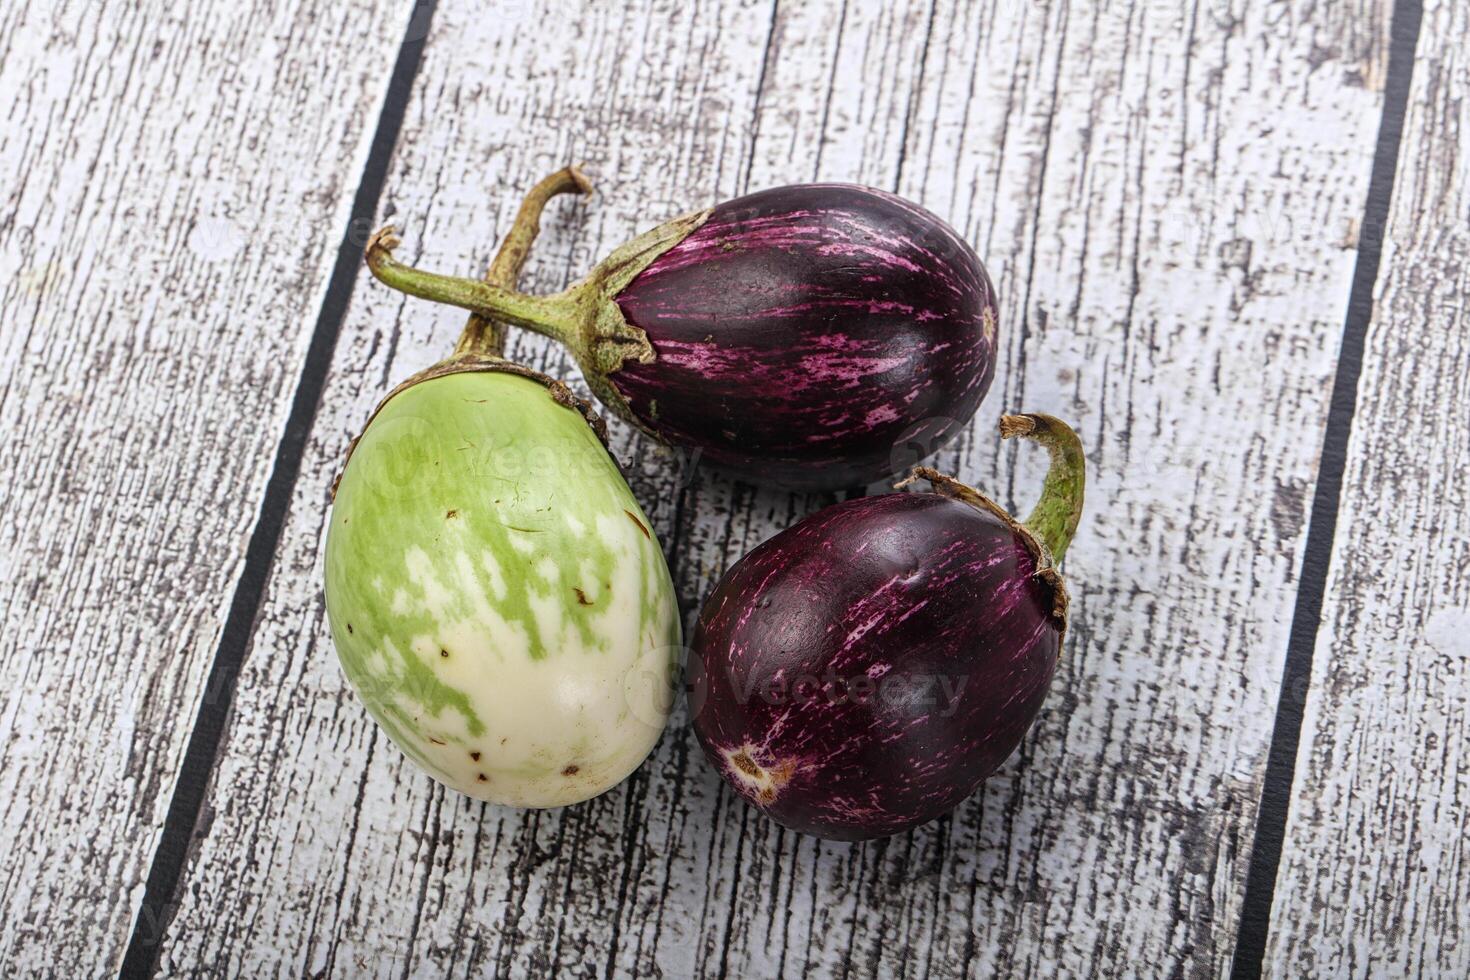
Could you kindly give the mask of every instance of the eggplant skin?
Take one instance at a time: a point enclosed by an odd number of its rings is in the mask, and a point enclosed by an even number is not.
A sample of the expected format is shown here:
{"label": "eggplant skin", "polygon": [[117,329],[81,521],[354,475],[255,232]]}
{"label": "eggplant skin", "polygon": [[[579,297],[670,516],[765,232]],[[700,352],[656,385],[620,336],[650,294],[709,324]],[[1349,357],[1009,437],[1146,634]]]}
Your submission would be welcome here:
{"label": "eggplant skin", "polygon": [[739,793],[785,827],[831,839],[854,841],[892,835],[944,815],[972,793],[1015,749],[1039,712],[1056,667],[1063,624],[1052,616],[1052,587],[1035,576],[1035,558],[1018,532],[995,515],[938,494],[901,493],[852,500],[823,509],[753,550],[727,573],[705,603],[693,639],[687,678],[694,728],[709,761]]}
{"label": "eggplant skin", "polygon": [[992,383],[996,351],[996,298],[990,279],[975,252],[938,217],[892,194],[851,184],[806,184],[767,190],[718,205],[704,224],[652,263],[615,297],[626,319],[647,334],[656,355],[651,363],[628,362],[608,377],[639,422],[669,443],[702,451],[702,457],[757,482],[797,489],[828,489],[865,484],[890,475],[936,449],[967,424]]}

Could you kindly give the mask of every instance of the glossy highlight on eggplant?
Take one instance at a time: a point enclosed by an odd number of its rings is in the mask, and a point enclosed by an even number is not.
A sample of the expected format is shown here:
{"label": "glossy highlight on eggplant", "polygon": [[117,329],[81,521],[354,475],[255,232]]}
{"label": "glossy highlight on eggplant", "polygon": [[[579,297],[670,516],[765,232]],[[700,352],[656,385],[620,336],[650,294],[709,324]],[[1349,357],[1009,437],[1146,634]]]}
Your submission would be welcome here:
{"label": "glossy highlight on eggplant", "polygon": [[819,511],[751,551],[724,576],[703,607],[694,636],[687,678],[696,733],[709,761],[737,792],[783,826],[827,838],[854,841],[899,833],[952,811],[1014,751],[1039,712],[1054,673],[1066,626],[1067,591],[1055,566],[1076,528],[1082,502],[1084,460],[1074,432],[1050,416],[1007,416],[1002,433],[1036,438],[1051,450],[1053,462],[1039,505],[1024,525],[982,495],[929,469],[919,471],[936,492],[891,494],[850,500]]}
{"label": "glossy highlight on eggplant", "polygon": [[368,264],[378,279],[413,295],[458,305],[553,337],[571,349],[597,397],[613,411],[666,443],[687,449],[747,480],[795,489],[833,489],[881,480],[940,447],[968,423],[992,382],[998,340],[996,294],[980,259],[946,223],[917,205],[882,191],[848,184],[808,184],[763,191],[674,219],[617,249],[585,278],[554,297],[533,297],[477,281],[436,275],[398,263],[385,248],[369,249]]}

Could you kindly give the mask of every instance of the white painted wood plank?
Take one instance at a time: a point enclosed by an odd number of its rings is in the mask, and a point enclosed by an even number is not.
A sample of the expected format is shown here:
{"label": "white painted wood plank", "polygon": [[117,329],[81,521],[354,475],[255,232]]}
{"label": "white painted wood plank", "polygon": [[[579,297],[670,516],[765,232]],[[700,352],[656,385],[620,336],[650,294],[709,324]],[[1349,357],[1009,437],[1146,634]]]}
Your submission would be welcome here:
{"label": "white painted wood plank", "polygon": [[[1048,708],[1016,760],[935,847],[936,901],[970,922],[973,932],[943,936],[931,954],[939,965],[973,961],[980,974],[1105,975],[1142,969],[1153,975],[1219,976],[1228,970],[1291,612],[1305,518],[1354,255],[1341,244],[1364,199],[1381,95],[1359,82],[1384,75],[1388,8],[1297,5],[1222,10],[1205,5],[1190,11],[1058,10],[1031,30],[1062,40],[1056,64],[1058,100],[1021,98],[1002,130],[998,180],[1011,193],[982,201],[965,225],[1009,281],[1003,325],[1026,319],[1030,335],[1012,338],[1011,370],[1003,373],[1007,408],[1039,407],[1079,421],[1090,459],[1089,512],[1065,569],[1076,601],[1072,635]],[[1025,508],[1041,471],[1035,454],[997,447],[989,434],[947,456],[961,472]]]}
{"label": "white painted wood plank", "polygon": [[[682,711],[647,765],[621,788],[578,808],[540,814],[498,810],[442,792],[387,745],[342,683],[324,629],[318,586],[327,490],[349,439],[390,384],[447,351],[463,317],[364,285],[353,302],[210,800],[212,820],[189,871],[165,963],[265,972],[689,975],[1104,975],[1147,963],[1160,973],[1219,974],[1229,959],[1313,471],[1353,256],[1343,242],[1365,194],[1386,48],[1385,4],[1134,10],[1116,5],[801,4],[785,6],[651,3],[629,11],[528,4],[485,19],[466,0],[441,7],[390,181],[389,213],[405,227],[407,256],[438,268],[479,269],[530,181],[569,160],[586,159],[604,194],[588,207],[561,206],[532,261],[532,286],[555,288],[635,229],[699,203],[798,178],[856,179],[899,190],[951,218],[988,260],[1005,304],[1006,359],[971,435],[940,456],[942,466],[1027,505],[1041,462],[999,451],[991,429],[1001,409],[1044,408],[1079,420],[1094,463],[1091,513],[1068,561],[1078,600],[1068,656],[1038,731],[1015,760],[952,819],[864,848],[824,844],[781,831],[737,802],[703,763]],[[730,561],[826,499],[760,492],[703,471],[682,490],[657,452],[616,425],[615,446],[659,530],[690,613]],[[518,335],[511,353],[565,375],[569,362],[538,339]],[[534,38],[575,37],[575,58]]]}
{"label": "white painted wood plank", "polygon": [[1426,3],[1375,302],[1367,339],[1331,562],[1268,938],[1269,971],[1277,976],[1470,976],[1470,705],[1470,404],[1470,176],[1466,167],[1470,121],[1470,57],[1462,41],[1470,32],[1470,7],[1442,1]]}
{"label": "white painted wood plank", "polygon": [[[727,851],[744,864],[732,913],[808,895],[807,924],[756,921],[746,946],[786,955],[797,933],[797,971],[837,974],[850,962],[862,976],[1104,976],[1136,970],[1204,977],[1226,971],[1242,893],[1305,517],[1352,263],[1347,225],[1362,212],[1386,52],[1387,5],[1195,11],[1030,5],[933,25],[932,36],[954,41],[929,53],[919,119],[901,191],[954,218],[998,276],[1008,356],[982,414],[1038,406],[1079,420],[1094,463],[1090,512],[1068,561],[1079,601],[1069,652],[1041,724],[1020,755],[948,824],[852,852],[793,840],[757,822]],[[980,419],[969,442],[941,455],[941,467],[1029,505],[1041,461],[1024,452],[997,453],[990,417]],[[964,51],[975,49],[980,72],[963,71]],[[726,561],[755,541],[734,539]]]}
{"label": "white painted wood plank", "polygon": [[[740,876],[727,911],[745,930],[728,962],[769,957],[793,973],[884,975],[1109,975],[1128,972],[1222,974],[1229,962],[1292,603],[1304,521],[1353,256],[1342,244],[1363,203],[1379,104],[1385,46],[1388,7],[1189,10],[1021,5],[941,14],[933,28],[918,116],[899,190],[950,216],[984,255],[999,284],[1008,357],[969,441],[941,455],[941,466],[1027,507],[1042,463],[1024,450],[1000,453],[991,427],[1000,409],[1043,408],[1078,420],[1091,451],[1090,511],[1068,561],[1079,599],[1069,651],[1039,728],[1017,757],[951,822],[857,851],[793,839],[758,821],[720,836],[720,860]],[[795,894],[804,924],[765,911]],[[726,562],[756,541],[754,536],[729,540]]]}
{"label": "white painted wood plank", "polygon": [[[540,813],[496,809],[444,792],[385,741],[344,683],[325,631],[319,588],[328,491],[350,440],[391,384],[449,352],[464,314],[403,297],[364,279],[354,297],[307,453],[253,650],[246,664],[207,815],[211,824],[185,882],[163,954],[166,971],[202,964],[234,973],[372,975],[470,973],[520,976],[596,972],[619,945],[612,915],[624,869],[633,867],[624,840],[658,804],[646,799],[646,780],[569,810]],[[527,270],[530,289],[557,288],[615,245],[665,217],[736,193],[745,174],[771,11],[770,3],[518,4],[490,16],[473,0],[447,0],[438,7],[382,210],[403,228],[405,256],[439,268],[482,269],[530,182],[569,161],[584,161],[601,192],[592,203],[554,202]],[[617,449],[665,544],[670,542],[678,494],[669,491],[670,463],[618,426]],[[566,376],[571,362],[539,338],[515,333],[509,354]],[[676,962],[694,962],[691,949],[675,952]]]}
{"label": "white painted wood plank", "polygon": [[46,0],[0,4],[0,423],[0,837],[0,974],[99,975],[115,970],[129,933],[209,665],[382,98],[382,63],[391,63],[409,11],[403,3],[212,2],[103,4]]}

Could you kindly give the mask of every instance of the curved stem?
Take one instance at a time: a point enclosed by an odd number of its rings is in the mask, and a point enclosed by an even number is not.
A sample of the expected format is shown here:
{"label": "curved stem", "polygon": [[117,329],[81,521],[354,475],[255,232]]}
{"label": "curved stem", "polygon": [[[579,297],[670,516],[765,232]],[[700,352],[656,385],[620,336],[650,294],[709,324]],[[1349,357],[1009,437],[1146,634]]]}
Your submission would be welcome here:
{"label": "curved stem", "polygon": [[365,261],[374,276],[386,285],[413,296],[464,308],[476,313],[530,329],[577,349],[581,346],[581,329],[586,313],[574,290],[547,297],[532,296],[477,280],[446,276],[417,269],[399,262],[391,254],[400,242],[391,225],[372,234],[365,251]]}
{"label": "curved stem", "polygon": [[1067,424],[1052,416],[1043,414],[1024,414],[1002,416],[1000,427],[1002,438],[1027,437],[1048,448],[1051,461],[1050,468],[1044,480],[1041,496],[1023,524],[1043,541],[1055,562],[1060,562],[1075,533],[1083,508],[1085,480],[1085,456],[1078,436]]}
{"label": "curved stem", "polygon": [[[485,277],[485,282],[508,289],[514,289],[535,238],[539,232],[541,215],[550,199],[561,194],[576,192],[589,196],[593,193],[592,185],[578,167],[574,165],[561,169],[538,182],[526,196]],[[499,357],[503,351],[505,331],[502,325],[476,312],[471,314],[455,348],[455,354],[475,353]]]}

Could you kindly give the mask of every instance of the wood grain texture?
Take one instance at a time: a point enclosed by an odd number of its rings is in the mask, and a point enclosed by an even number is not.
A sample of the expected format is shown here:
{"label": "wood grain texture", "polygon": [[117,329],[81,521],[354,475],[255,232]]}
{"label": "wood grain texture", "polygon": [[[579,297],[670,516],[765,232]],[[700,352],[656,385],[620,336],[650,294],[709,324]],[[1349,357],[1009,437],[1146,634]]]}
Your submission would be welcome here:
{"label": "wood grain texture", "polygon": [[[1181,16],[1057,8],[1031,30],[1051,40],[1033,73],[1054,77],[1052,93],[1018,89],[993,141],[1005,150],[979,178],[1010,190],[951,210],[998,275],[1011,345],[1000,404],[1076,419],[1090,457],[1089,509],[1064,569],[1074,595],[1073,628],[1048,708],[1020,753],[932,847],[934,905],[972,930],[920,936],[946,971],[959,962],[983,975],[1222,975],[1229,966],[1286,641],[1306,516],[1352,265],[1350,227],[1362,209],[1379,97],[1386,52],[1388,9],[1199,7]],[[971,443],[941,453],[936,464],[992,489],[1011,507],[1029,507],[1044,462],[1028,447],[996,447],[992,433],[979,426]],[[950,172],[935,167],[922,197],[943,200]],[[1130,51],[1120,63],[1100,51]]]}
{"label": "wood grain texture", "polygon": [[[383,208],[405,231],[403,258],[465,273],[482,268],[529,182],[570,160],[584,159],[603,195],[589,205],[556,206],[530,266],[534,288],[557,288],[635,230],[695,205],[795,179],[853,179],[900,191],[948,217],[987,259],[1004,301],[1005,362],[970,434],[938,457],[940,466],[1024,507],[1040,477],[1041,460],[1000,448],[992,430],[1001,409],[1044,409],[1079,421],[1094,464],[1090,513],[1068,559],[1076,616],[1063,669],[1040,724],[1020,754],[950,820],[859,848],[784,833],[740,803],[705,766],[682,711],[648,763],[623,786],[583,806],[545,813],[499,810],[447,793],[397,755],[344,686],[325,632],[319,585],[328,489],[349,441],[384,391],[450,349],[463,316],[364,285],[357,291],[311,442],[202,828],[165,947],[165,966],[271,973],[694,976],[1219,975],[1229,961],[1330,379],[1352,267],[1351,220],[1363,211],[1386,49],[1385,4],[1157,7],[1098,4],[636,3],[624,9],[519,2],[488,18],[466,0],[440,5]],[[688,613],[742,552],[829,499],[760,492],[704,470],[681,482],[675,462],[617,425],[614,444],[666,547]],[[515,334],[511,355],[565,376],[570,362],[537,338]]]}
{"label": "wood grain texture", "polygon": [[1465,160],[1470,122],[1470,61],[1462,41],[1470,32],[1470,11],[1463,3],[1426,4],[1373,315],[1368,334],[1333,550],[1267,947],[1273,975],[1470,977],[1470,858],[1465,839],[1470,820],[1470,494],[1470,273],[1470,180]]}
{"label": "wood grain texture", "polygon": [[[721,837],[742,876],[729,907],[738,923],[732,960],[838,974],[850,962],[861,975],[1221,974],[1229,961],[1290,611],[1304,520],[1352,262],[1349,222],[1361,211],[1379,97],[1356,82],[1382,76],[1387,9],[1196,10],[1197,19],[1111,7],[1033,7],[932,26],[933,38],[982,38],[970,72],[960,48],[931,49],[900,191],[949,216],[980,249],[1000,285],[1008,357],[969,441],[939,455],[939,465],[1024,508],[1038,484],[1042,462],[1024,448],[1000,454],[986,409],[1044,409],[1079,421],[1092,455],[1091,508],[1067,562],[1078,603],[1069,653],[1042,722],[1019,756],[949,823],[853,853],[823,845],[817,857],[760,821]],[[807,927],[755,918],[771,896],[802,895]],[[726,561],[755,542],[733,540]]]}
{"label": "wood grain texture", "polygon": [[0,735],[0,974],[101,975],[115,969],[128,936],[234,583],[383,93],[374,66],[397,48],[409,9],[400,4],[20,2],[0,5],[0,283]]}
{"label": "wood grain texture", "polygon": [[[344,683],[326,632],[319,588],[329,489],[350,441],[391,385],[449,352],[464,313],[405,298],[364,279],[354,296],[305,459],[253,650],[245,665],[202,834],[163,953],[164,971],[200,966],[238,973],[550,975],[550,971],[597,972],[618,947],[612,917],[634,833],[648,808],[646,779],[583,806],[540,813],[492,809],[445,791],[408,764],[382,736]],[[729,196],[744,180],[771,12],[769,2],[696,6],[677,2],[618,5],[513,4],[486,18],[480,3],[456,0],[439,5],[390,175],[382,216],[400,224],[403,258],[435,268],[482,270],[531,181],[570,161],[582,161],[602,193],[590,205],[563,198],[549,209],[524,283],[535,290],[559,287],[621,241],[694,203]],[[667,482],[671,464],[618,427],[617,450],[666,547],[677,504]],[[515,332],[508,354],[564,377],[571,361],[540,338]],[[570,39],[566,46],[542,44],[545,36]]]}

